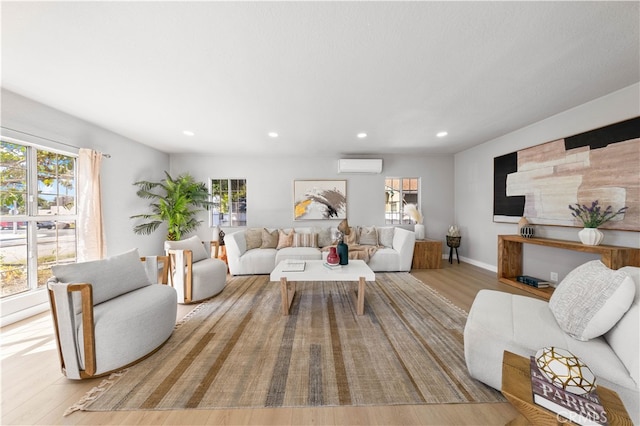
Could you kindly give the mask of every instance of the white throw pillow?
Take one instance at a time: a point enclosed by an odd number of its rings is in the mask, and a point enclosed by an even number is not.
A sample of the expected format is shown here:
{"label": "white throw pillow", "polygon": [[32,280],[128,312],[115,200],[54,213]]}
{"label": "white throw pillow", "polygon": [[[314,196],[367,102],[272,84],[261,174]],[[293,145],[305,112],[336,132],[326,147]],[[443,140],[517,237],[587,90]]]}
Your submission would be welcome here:
{"label": "white throw pillow", "polygon": [[393,242],[395,227],[381,227],[377,229],[378,237],[379,241],[379,245],[388,248],[393,248]]}
{"label": "white throw pillow", "polygon": [[209,257],[205,248],[199,237],[195,235],[191,237],[183,240],[177,241],[165,241],[165,250],[192,250],[192,262],[197,262],[201,260],[207,259]]}
{"label": "white throw pillow", "polygon": [[549,307],[561,329],[578,340],[586,341],[602,335],[611,329],[627,311],[633,301],[635,293],[635,285],[631,277],[622,271],[611,270],[598,260],[594,260],[586,263],[576,268],[565,277],[553,293],[549,302]]}
{"label": "white throw pillow", "polygon": [[[83,262],[72,264],[52,266],[52,272],[58,282],[65,283],[90,283],[92,287],[94,305],[110,300],[120,295],[152,284],[149,279],[142,263],[137,248],[125,253],[101,260]],[[74,297],[74,304],[76,313],[81,311],[80,299]]]}

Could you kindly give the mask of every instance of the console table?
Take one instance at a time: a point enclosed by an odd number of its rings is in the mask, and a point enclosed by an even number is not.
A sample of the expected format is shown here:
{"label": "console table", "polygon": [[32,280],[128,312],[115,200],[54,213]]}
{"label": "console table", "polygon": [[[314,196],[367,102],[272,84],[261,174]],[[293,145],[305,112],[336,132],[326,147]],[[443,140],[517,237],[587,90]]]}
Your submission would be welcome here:
{"label": "console table", "polygon": [[553,292],[554,288],[537,288],[517,282],[516,277],[523,274],[523,244],[531,244],[564,249],[582,252],[600,254],[602,263],[613,270],[625,266],[640,266],[640,249],[634,248],[603,245],[591,246],[576,242],[542,238],[524,238],[518,235],[498,235],[498,281],[519,288],[548,300]]}

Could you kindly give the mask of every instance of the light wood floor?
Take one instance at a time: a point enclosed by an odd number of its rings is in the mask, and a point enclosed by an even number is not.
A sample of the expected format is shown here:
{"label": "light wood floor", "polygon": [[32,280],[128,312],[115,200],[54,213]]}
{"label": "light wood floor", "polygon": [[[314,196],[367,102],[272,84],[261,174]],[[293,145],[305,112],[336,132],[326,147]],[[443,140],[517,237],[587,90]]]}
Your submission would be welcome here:
{"label": "light wood floor", "polygon": [[[67,379],[59,372],[59,363],[49,313],[45,313],[3,328],[0,332],[0,346],[2,382],[1,386],[0,425],[96,424],[168,425],[194,424],[238,425],[242,424],[263,425],[342,425],[346,424],[379,425],[436,425],[481,424],[504,425],[518,414],[508,403],[482,404],[456,404],[389,406],[211,410],[139,411],[117,412],[77,412],[63,418],[63,412],[103,379],[76,381]],[[438,270],[413,270],[412,274],[435,288],[453,303],[468,311],[477,292],[484,288],[497,289],[519,294],[526,294],[519,290],[498,282],[494,273],[464,263],[451,265],[443,260],[443,268]],[[178,317],[185,315],[192,307],[180,306]]]}

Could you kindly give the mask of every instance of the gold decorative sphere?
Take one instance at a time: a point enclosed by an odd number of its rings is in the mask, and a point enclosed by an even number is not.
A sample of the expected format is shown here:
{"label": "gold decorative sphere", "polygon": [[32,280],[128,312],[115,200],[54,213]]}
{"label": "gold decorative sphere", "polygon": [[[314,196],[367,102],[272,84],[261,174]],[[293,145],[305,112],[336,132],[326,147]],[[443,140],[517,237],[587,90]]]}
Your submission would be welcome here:
{"label": "gold decorative sphere", "polygon": [[547,376],[554,385],[574,394],[581,395],[590,392],[596,388],[596,379],[594,375],[587,365],[582,362],[579,358],[567,350],[554,347],[545,347],[537,352],[535,356],[536,362],[541,372]]}

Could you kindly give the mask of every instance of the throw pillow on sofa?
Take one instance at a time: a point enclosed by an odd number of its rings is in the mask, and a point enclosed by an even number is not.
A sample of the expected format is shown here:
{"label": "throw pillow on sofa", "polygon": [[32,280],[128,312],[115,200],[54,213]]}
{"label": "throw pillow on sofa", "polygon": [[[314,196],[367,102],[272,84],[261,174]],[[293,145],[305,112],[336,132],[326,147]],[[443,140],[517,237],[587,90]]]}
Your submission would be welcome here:
{"label": "throw pillow on sofa", "polygon": [[312,232],[317,233],[318,237],[318,247],[322,248],[328,246],[332,245],[333,242],[331,228],[328,227],[324,228],[314,228]]}
{"label": "throw pillow on sofa", "polygon": [[256,228],[249,228],[251,229],[246,229],[245,233],[246,247],[247,250],[253,249],[260,248],[262,244],[262,229]]}
{"label": "throw pillow on sofa", "polygon": [[565,277],[553,293],[549,302],[549,307],[561,329],[578,340],[585,341],[599,336],[607,332],[616,324],[629,308],[634,299],[635,291],[635,285],[632,278],[622,271],[611,270],[598,260],[594,260],[577,267]]}
{"label": "throw pillow on sofa", "polygon": [[292,247],[293,243],[293,240],[295,232],[293,228],[290,231],[288,235],[284,230],[279,229],[281,230],[278,230],[278,235],[279,235],[277,247],[276,247],[278,250],[284,248],[288,247]]}
{"label": "throw pillow on sofa", "polygon": [[393,227],[384,227],[377,229],[378,237],[379,241],[378,242],[379,245],[388,248],[392,248],[393,246],[394,230],[396,229]]}
{"label": "throw pillow on sofa", "polygon": [[264,249],[269,248],[276,248],[278,244],[278,240],[279,236],[278,234],[278,230],[270,231],[263,227],[261,236],[262,242],[260,248]]}
{"label": "throw pillow on sofa", "polygon": [[314,233],[295,233],[293,241],[293,247],[305,247],[318,248],[318,234]]}
{"label": "throw pillow on sofa", "polygon": [[359,232],[359,244],[364,245],[369,245],[378,246],[378,235],[377,230],[375,226],[371,227],[360,227]]}

